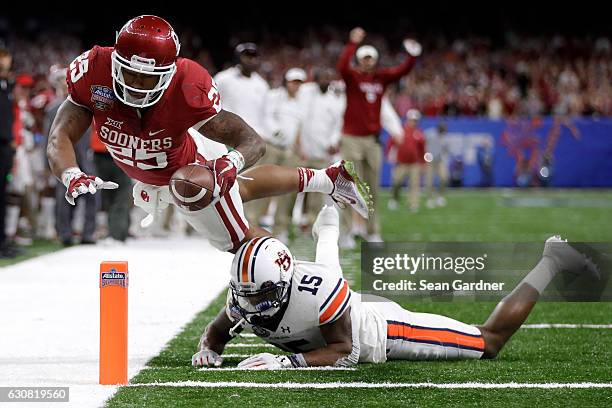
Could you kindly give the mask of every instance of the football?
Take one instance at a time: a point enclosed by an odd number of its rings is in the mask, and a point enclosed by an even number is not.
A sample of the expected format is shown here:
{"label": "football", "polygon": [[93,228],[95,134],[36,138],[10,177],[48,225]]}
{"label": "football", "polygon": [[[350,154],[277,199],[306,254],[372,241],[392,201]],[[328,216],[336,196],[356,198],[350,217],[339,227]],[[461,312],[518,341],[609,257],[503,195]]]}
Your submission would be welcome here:
{"label": "football", "polygon": [[172,176],[170,183],[170,192],[175,203],[183,209],[191,211],[197,211],[206,208],[213,200],[213,191],[215,183],[213,172],[206,166],[194,163],[179,168]]}

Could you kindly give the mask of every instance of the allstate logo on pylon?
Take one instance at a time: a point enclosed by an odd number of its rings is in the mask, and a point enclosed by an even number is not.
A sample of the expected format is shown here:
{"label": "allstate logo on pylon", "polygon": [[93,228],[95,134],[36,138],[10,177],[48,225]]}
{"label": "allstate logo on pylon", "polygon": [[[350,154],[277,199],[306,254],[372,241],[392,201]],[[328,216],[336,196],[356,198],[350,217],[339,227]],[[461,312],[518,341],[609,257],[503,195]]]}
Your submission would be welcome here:
{"label": "allstate logo on pylon", "polygon": [[126,287],[128,283],[126,273],[122,272],[118,272],[116,269],[112,268],[107,272],[102,272],[102,281],[101,286],[103,287],[113,285],[117,286]]}

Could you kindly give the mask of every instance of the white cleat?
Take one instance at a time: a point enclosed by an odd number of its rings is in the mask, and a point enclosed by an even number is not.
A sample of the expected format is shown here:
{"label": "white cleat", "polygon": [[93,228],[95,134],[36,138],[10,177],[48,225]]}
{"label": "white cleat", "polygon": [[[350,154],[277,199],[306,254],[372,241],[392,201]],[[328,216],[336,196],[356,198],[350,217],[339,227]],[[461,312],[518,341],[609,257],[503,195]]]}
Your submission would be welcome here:
{"label": "white cleat", "polygon": [[586,274],[597,280],[600,280],[600,274],[598,269],[591,259],[587,257],[574,248],[564,239],[558,235],[554,235],[547,239],[544,247],[543,256],[551,258],[555,263],[560,271],[567,271],[576,275],[582,274]]}
{"label": "white cleat", "polygon": [[315,241],[318,240],[318,237],[320,229],[327,226],[336,227],[334,228],[339,229],[339,214],[335,207],[331,205],[324,205],[318,214],[316,219],[312,227],[312,234]]}
{"label": "white cleat", "polygon": [[328,167],[325,171],[328,176],[332,181],[334,188],[330,196],[336,202],[343,205],[350,205],[364,218],[369,218],[369,213],[373,211],[373,204],[369,186],[359,178],[355,170],[353,162],[341,160]]}

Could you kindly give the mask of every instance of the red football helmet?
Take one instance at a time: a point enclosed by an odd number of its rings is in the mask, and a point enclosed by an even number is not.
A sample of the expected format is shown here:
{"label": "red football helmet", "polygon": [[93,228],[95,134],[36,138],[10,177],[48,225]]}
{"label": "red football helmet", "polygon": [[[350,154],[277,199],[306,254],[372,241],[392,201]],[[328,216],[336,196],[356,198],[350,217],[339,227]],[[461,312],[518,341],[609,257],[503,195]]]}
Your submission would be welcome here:
{"label": "red football helmet", "polygon": [[[158,102],[164,92],[168,87],[176,71],[176,61],[180,48],[178,37],[170,24],[160,17],[149,15],[143,15],[132,19],[126,23],[118,34],[112,55],[112,71],[114,91],[119,99],[127,105],[140,108],[150,106]],[[140,89],[132,87],[126,84],[123,74],[125,69],[135,73],[158,76],[158,83],[151,89]],[[127,91],[143,96],[135,97]]]}

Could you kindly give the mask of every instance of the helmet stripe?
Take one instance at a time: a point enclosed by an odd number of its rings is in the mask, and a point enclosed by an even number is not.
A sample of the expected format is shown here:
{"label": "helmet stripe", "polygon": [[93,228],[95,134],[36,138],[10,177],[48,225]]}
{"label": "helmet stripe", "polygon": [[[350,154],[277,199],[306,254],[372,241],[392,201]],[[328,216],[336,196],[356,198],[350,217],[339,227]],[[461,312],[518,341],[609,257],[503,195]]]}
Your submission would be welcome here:
{"label": "helmet stripe", "polygon": [[254,252],[251,262],[250,268],[251,282],[255,282],[254,273],[255,269],[254,266],[257,255],[258,252],[265,242],[271,239],[273,237],[266,237],[260,242]]}
{"label": "helmet stripe", "polygon": [[240,275],[241,267],[243,259],[243,255],[246,249],[249,245],[243,245],[238,255],[238,261],[236,267],[236,274],[237,282],[240,283]]}
{"label": "helmet stripe", "polygon": [[262,237],[258,237],[254,239],[248,244],[248,247],[245,252],[245,254],[242,260],[241,271],[241,276],[242,282],[248,282],[248,268],[250,257],[256,244],[261,238]]}

